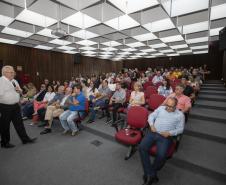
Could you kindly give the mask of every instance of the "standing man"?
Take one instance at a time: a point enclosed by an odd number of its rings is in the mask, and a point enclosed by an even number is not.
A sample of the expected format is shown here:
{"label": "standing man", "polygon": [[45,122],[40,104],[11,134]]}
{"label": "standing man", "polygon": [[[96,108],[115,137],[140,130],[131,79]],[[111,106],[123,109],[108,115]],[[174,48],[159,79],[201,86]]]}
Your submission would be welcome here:
{"label": "standing man", "polygon": [[15,76],[15,72],[12,66],[4,66],[2,69],[2,77],[0,77],[0,121],[1,143],[1,147],[4,148],[10,148],[14,147],[14,145],[10,143],[10,124],[12,120],[12,122],[15,128],[17,133],[22,141],[23,144],[32,143],[37,139],[35,138],[30,138],[27,134],[22,120],[21,111],[19,103],[20,99],[20,95],[22,91],[18,83],[14,78]]}

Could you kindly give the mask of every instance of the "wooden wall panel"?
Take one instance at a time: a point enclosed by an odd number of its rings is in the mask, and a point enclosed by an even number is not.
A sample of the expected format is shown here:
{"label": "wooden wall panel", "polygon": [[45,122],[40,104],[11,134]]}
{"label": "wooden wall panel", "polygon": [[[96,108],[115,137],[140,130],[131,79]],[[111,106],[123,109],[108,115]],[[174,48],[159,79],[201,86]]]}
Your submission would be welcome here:
{"label": "wooden wall panel", "polygon": [[[11,65],[15,67],[18,66],[22,66],[24,74],[29,74],[32,80],[35,84],[39,84],[45,78],[52,80],[54,79],[63,81],[64,80],[69,80],[73,76],[78,76],[79,74],[86,75],[104,73],[112,71],[118,71],[122,69],[123,63],[121,62],[115,62],[108,60],[103,60],[101,59],[82,56],[80,64],[74,64],[74,55],[67,54],[51,51],[40,50],[38,49],[6,44],[0,44],[0,61],[3,61],[3,65]],[[40,74],[37,77],[37,71]]]}

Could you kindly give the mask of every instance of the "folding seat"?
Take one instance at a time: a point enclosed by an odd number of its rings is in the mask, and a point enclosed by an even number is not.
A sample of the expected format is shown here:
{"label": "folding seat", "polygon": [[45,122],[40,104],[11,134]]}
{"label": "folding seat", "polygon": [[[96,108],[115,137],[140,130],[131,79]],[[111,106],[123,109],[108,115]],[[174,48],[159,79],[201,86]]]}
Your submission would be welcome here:
{"label": "folding seat", "polygon": [[143,84],[143,89],[146,90],[148,86],[153,86],[153,85],[152,81],[148,81]]}
{"label": "folding seat", "polygon": [[153,94],[158,94],[157,88],[154,86],[148,86],[144,93],[145,95],[145,101],[147,104],[149,97]]}
{"label": "folding seat", "polygon": [[121,143],[129,146],[129,149],[125,158],[125,160],[129,159],[134,153],[136,150],[136,148],[141,141],[143,137],[143,131],[144,129],[147,125],[148,116],[148,112],[146,108],[139,106],[132,106],[134,107],[130,107],[127,112],[127,126],[128,124],[129,128],[124,128],[118,131],[115,135],[115,139],[119,142]]}
{"label": "folding seat", "polygon": [[159,107],[164,101],[166,98],[164,96],[157,94],[152,94],[149,98],[148,102],[148,106],[151,111],[153,111]]}
{"label": "folding seat", "polygon": [[74,122],[77,126],[79,129],[80,131],[81,129],[81,122],[88,116],[89,110],[89,103],[88,99],[86,99],[85,104],[85,110],[82,110],[78,111],[78,116],[74,121]]}

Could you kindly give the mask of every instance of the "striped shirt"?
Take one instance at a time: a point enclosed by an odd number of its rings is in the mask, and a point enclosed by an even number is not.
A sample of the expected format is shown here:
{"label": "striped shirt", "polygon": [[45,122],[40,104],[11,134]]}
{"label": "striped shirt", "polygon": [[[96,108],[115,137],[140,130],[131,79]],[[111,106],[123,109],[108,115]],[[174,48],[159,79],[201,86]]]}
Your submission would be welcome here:
{"label": "striped shirt", "polygon": [[169,112],[166,110],[166,106],[159,106],[154,112],[149,115],[148,120],[150,126],[154,126],[156,128],[157,132],[157,133],[164,132],[168,132],[172,135],[170,136],[175,136],[182,133],[184,129],[184,123],[185,121],[184,114],[180,111],[176,109],[174,112]]}

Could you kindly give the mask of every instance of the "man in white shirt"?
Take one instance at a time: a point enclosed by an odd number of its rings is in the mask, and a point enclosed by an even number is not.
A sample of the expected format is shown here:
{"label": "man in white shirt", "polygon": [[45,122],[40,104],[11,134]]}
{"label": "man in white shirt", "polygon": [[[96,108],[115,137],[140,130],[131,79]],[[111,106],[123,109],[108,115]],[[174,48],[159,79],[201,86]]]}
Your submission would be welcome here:
{"label": "man in white shirt", "polygon": [[153,77],[152,82],[154,85],[155,85],[160,82],[162,82],[163,78],[161,75],[161,72],[159,71],[157,71],[156,75]]}
{"label": "man in white shirt", "polygon": [[15,72],[12,66],[4,66],[2,69],[2,77],[0,77],[0,116],[1,114],[0,121],[1,143],[1,147],[4,148],[11,148],[15,146],[11,144],[10,143],[10,124],[12,120],[12,122],[15,128],[17,133],[22,141],[23,144],[32,143],[37,139],[35,138],[31,139],[27,134],[22,120],[20,107],[19,103],[20,99],[20,95],[22,91],[18,83],[14,78],[15,74]]}

